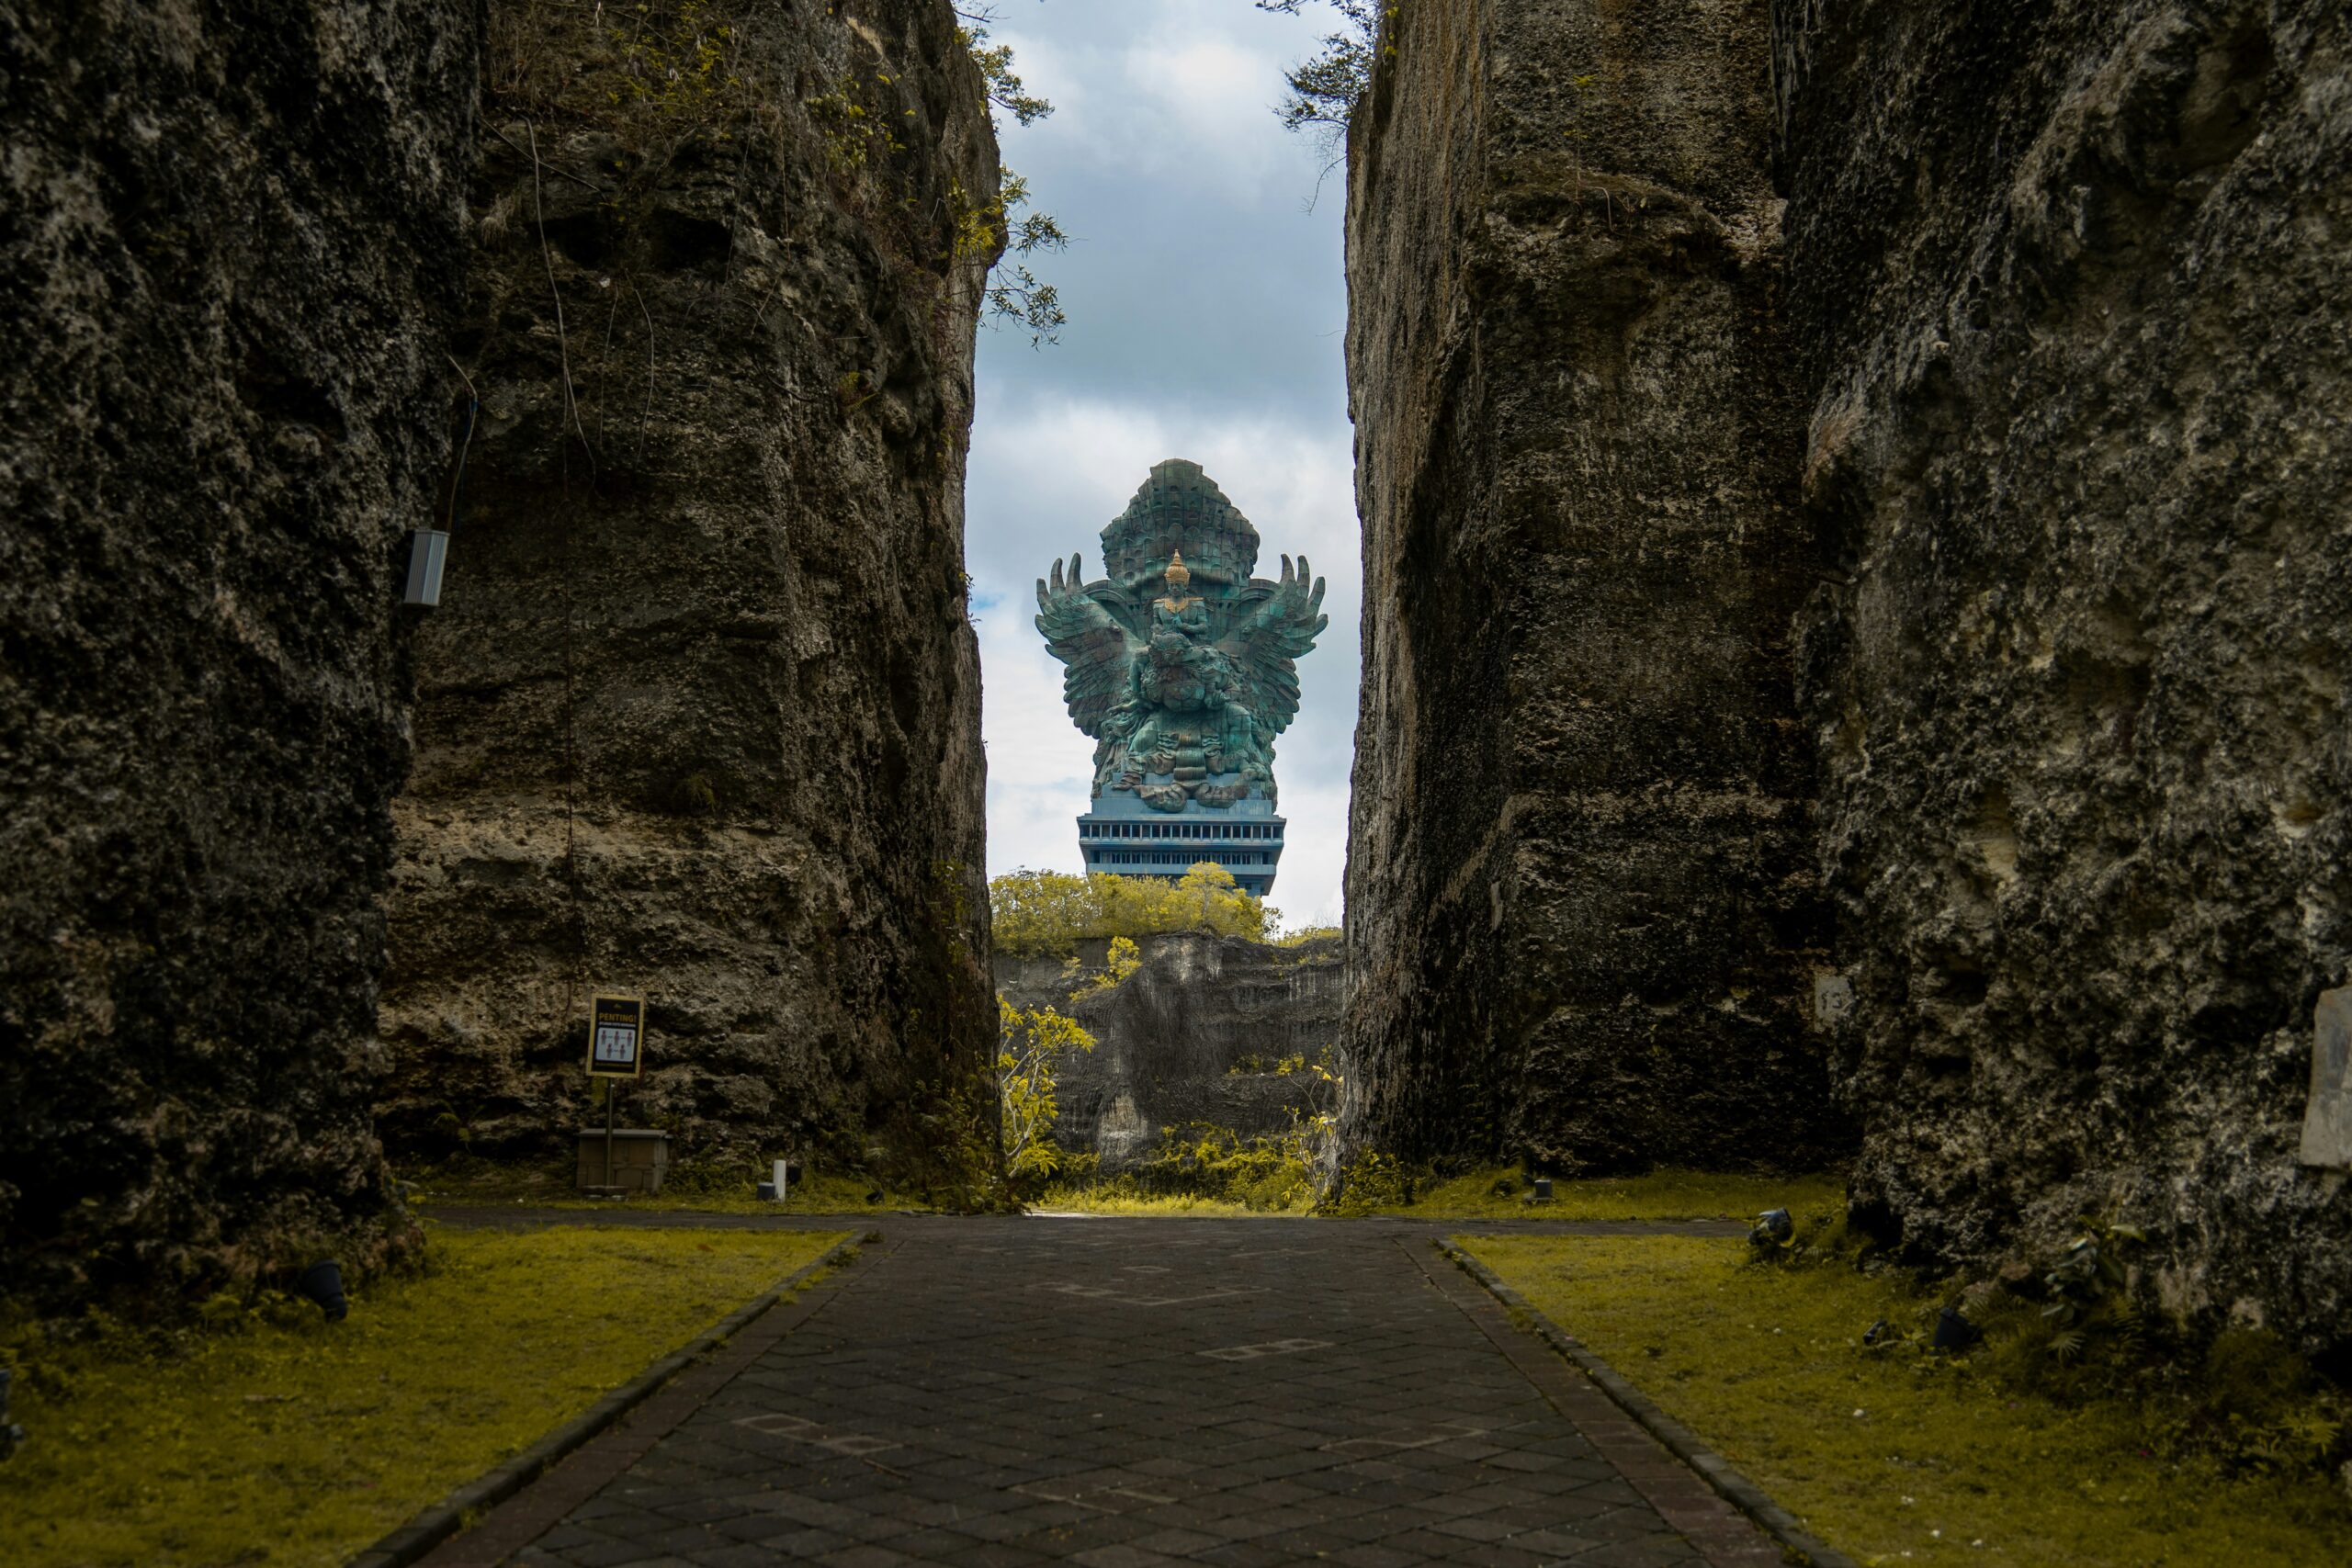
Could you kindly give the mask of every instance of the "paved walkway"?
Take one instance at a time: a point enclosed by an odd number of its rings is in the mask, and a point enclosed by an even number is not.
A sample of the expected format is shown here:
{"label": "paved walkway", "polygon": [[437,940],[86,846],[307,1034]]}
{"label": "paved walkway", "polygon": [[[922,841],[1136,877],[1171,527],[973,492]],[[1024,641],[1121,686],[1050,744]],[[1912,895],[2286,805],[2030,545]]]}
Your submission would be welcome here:
{"label": "paved walkway", "polygon": [[1065,1560],[1093,1568],[1199,1562],[1241,1567],[1317,1562],[1380,1568],[1423,1564],[1765,1567],[1779,1550],[1428,1247],[1428,1225],[1151,1220],[893,1220],[857,1263],[749,1330],[724,1352],[427,1560],[432,1568],[512,1562],[537,1568],[739,1568],[809,1560],[845,1568],[944,1562],[998,1568]]}

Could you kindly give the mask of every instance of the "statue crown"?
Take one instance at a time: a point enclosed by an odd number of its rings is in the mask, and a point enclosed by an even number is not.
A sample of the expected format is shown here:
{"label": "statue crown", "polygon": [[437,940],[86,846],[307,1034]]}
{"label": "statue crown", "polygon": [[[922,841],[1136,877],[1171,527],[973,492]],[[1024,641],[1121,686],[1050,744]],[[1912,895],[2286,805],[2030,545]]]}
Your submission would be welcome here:
{"label": "statue crown", "polygon": [[1210,598],[1248,585],[1260,547],[1257,532],[1195,462],[1171,458],[1155,466],[1125,511],[1102,531],[1103,561],[1110,579],[1128,592],[1148,591],[1172,556],[1189,556],[1184,582],[1198,581]]}
{"label": "statue crown", "polygon": [[1180,593],[1189,585],[1192,574],[1189,569],[1184,565],[1181,549],[1172,553],[1171,561],[1165,573],[1166,580],[1171,591]]}

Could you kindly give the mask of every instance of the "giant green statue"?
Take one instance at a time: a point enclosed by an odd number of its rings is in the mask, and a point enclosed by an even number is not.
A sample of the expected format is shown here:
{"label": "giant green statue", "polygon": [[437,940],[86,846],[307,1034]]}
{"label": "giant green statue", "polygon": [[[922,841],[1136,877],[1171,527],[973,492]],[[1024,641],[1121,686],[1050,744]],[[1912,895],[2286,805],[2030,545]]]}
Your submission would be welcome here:
{"label": "giant green statue", "polygon": [[1038,581],[1038,628],[1066,667],[1065,697],[1072,720],[1095,741],[1093,796],[1130,796],[1157,813],[1222,811],[1248,799],[1273,805],[1272,742],[1296,715],[1300,697],[1295,660],[1309,650],[1329,620],[1318,612],[1326,585],[1311,578],[1306,558],[1283,557],[1280,581],[1251,578],[1259,549],[1258,533],[1195,463],[1173,459],[1158,465],[1124,513],[1101,533],[1108,578],[1086,583],[1076,555]]}

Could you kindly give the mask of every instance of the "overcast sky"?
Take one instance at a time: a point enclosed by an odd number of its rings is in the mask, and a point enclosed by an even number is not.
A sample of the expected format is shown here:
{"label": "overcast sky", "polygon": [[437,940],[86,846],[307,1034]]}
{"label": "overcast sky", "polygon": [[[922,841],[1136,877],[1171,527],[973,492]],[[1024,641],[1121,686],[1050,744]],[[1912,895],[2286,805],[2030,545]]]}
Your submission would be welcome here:
{"label": "overcast sky", "polygon": [[990,875],[1023,867],[1081,870],[1074,818],[1088,807],[1092,748],[1061,705],[1061,670],[1034,627],[1035,582],[1056,558],[1081,552],[1089,581],[1103,575],[1099,535],[1161,459],[1198,461],[1261,536],[1260,576],[1279,575],[1279,555],[1305,553],[1328,584],[1329,629],[1300,664],[1303,706],[1274,755],[1287,842],[1272,898],[1287,926],[1339,923],[1357,689],[1360,570],[1342,357],[1341,190],[1335,172],[1309,212],[1324,157],[1274,118],[1283,67],[1309,54],[1327,19],[1270,17],[1243,0],[1000,0],[994,40],[1012,44],[1025,86],[1054,103],[1053,116],[1031,127],[1001,126],[1004,158],[1073,241],[1068,251],[1040,257],[1035,270],[1058,287],[1069,321],[1057,344],[1033,352],[1025,333],[982,330],[969,481],[967,551],[983,668]]}

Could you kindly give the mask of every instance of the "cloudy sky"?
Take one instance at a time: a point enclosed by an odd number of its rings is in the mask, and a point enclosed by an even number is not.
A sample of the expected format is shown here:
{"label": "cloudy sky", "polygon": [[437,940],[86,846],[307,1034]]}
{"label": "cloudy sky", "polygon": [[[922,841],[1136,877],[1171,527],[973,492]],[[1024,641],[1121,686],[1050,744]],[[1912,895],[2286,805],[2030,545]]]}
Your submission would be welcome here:
{"label": "cloudy sky", "polygon": [[1288,838],[1272,902],[1289,926],[1339,922],[1357,682],[1360,570],[1342,363],[1341,192],[1336,172],[1308,211],[1325,161],[1314,141],[1283,131],[1274,116],[1283,66],[1311,53],[1322,19],[1260,14],[1248,0],[999,0],[994,40],[1012,44],[1026,87],[1055,104],[1053,116],[1031,127],[1002,126],[1004,156],[1073,241],[1035,268],[1057,287],[1069,319],[1057,344],[1035,352],[1015,329],[981,332],[978,412],[969,470],[967,550],[983,665],[990,874],[1023,867],[1080,870],[1074,819],[1088,805],[1091,744],[1069,720],[1060,699],[1060,670],[1034,627],[1035,582],[1055,558],[1082,552],[1089,579],[1102,575],[1099,535],[1160,459],[1197,460],[1261,535],[1261,576],[1276,575],[1281,553],[1306,554],[1328,582],[1329,630],[1300,666],[1303,708],[1276,748],[1275,771]]}

